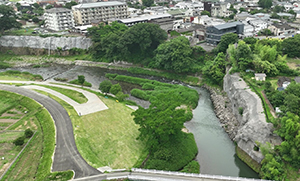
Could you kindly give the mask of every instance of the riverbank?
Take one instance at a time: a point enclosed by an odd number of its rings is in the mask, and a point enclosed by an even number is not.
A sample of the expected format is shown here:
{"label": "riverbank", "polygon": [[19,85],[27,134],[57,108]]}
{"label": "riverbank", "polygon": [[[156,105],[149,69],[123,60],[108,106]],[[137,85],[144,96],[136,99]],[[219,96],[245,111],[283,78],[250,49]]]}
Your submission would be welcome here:
{"label": "riverbank", "polygon": [[226,92],[225,92],[213,87],[211,87],[206,84],[202,86],[207,89],[210,93],[210,97],[212,101],[214,107],[214,111],[220,122],[225,131],[228,135],[231,140],[234,141],[234,138],[237,134],[238,129],[240,125],[233,112],[231,108],[231,102],[227,96],[226,97]]}

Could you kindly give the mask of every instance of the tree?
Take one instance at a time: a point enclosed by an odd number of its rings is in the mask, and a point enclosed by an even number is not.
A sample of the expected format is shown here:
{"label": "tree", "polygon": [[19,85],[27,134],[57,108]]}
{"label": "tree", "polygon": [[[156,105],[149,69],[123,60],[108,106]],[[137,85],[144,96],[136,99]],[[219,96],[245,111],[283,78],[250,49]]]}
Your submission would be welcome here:
{"label": "tree", "polygon": [[289,95],[285,96],[284,103],[286,107],[287,110],[285,111],[291,112],[295,114],[299,114],[299,109],[300,111],[299,107],[300,103],[300,98],[297,96],[293,94],[287,94]]}
{"label": "tree", "polygon": [[117,84],[112,85],[109,91],[111,93],[115,95],[116,95],[120,92],[122,92],[122,88],[120,84],[119,83]]}
{"label": "tree", "polygon": [[111,81],[107,80],[105,80],[101,82],[99,86],[99,90],[102,90],[100,91],[106,94],[110,92],[109,91],[112,86],[112,85]]}
{"label": "tree", "polygon": [[21,28],[21,23],[17,22],[16,19],[17,19],[14,11],[12,7],[4,5],[0,5],[0,25],[1,23],[0,30],[0,34],[1,36],[4,32],[5,31],[14,28]]}
{"label": "tree", "polygon": [[217,57],[212,61],[207,61],[205,65],[202,69],[203,75],[209,79],[213,81],[213,83],[220,85],[222,82],[225,75],[225,67],[226,63],[225,59],[225,55],[221,52],[222,53],[218,53]]}
{"label": "tree", "polygon": [[138,139],[144,140],[148,140],[148,145],[151,151],[158,145],[169,141],[171,137],[178,135],[183,127],[183,123],[185,122],[185,110],[181,109],[175,109],[180,105],[176,103],[173,97],[172,93],[163,93],[159,94],[151,100],[151,106],[147,109],[140,107],[136,111],[132,113],[135,123],[141,127],[139,128],[140,134]]}
{"label": "tree", "polygon": [[267,36],[272,35],[272,34],[271,30],[267,29],[264,29],[260,31],[262,34]]}
{"label": "tree", "polygon": [[211,15],[209,11],[204,10],[204,11],[201,12],[201,15],[208,15],[210,18]]}
{"label": "tree", "polygon": [[45,9],[50,9],[54,8],[54,6],[50,4],[48,5],[47,5]]}
{"label": "tree", "polygon": [[226,34],[221,37],[221,41],[220,42],[217,46],[216,49],[217,53],[221,52],[226,53],[226,51],[228,47],[228,45],[236,43],[238,41],[238,37],[237,34],[233,33],[228,33]]}
{"label": "tree", "polygon": [[67,2],[64,7],[68,9],[71,9],[71,7],[76,5],[78,4],[74,1],[70,1],[72,2]]}
{"label": "tree", "polygon": [[258,5],[264,9],[269,9],[272,5],[272,0],[259,0]]}
{"label": "tree", "polygon": [[122,101],[129,97],[129,95],[127,94],[122,93],[124,92],[118,92],[116,95],[117,99],[120,101]]}
{"label": "tree", "polygon": [[155,51],[156,54],[154,60],[155,58],[155,66],[153,67],[174,71],[180,73],[185,72],[189,72],[193,66],[195,62],[193,58],[192,59],[193,52],[188,39],[182,36],[180,36],[164,43],[160,44],[156,50]]}
{"label": "tree", "polygon": [[79,84],[83,85],[85,81],[85,76],[81,75],[78,75],[78,80]]}
{"label": "tree", "polygon": [[24,132],[26,138],[30,138],[33,134],[34,132],[30,129],[29,128],[25,130],[25,134]]}
{"label": "tree", "polygon": [[142,0],[143,5],[147,7],[149,7],[154,4],[154,0]]}
{"label": "tree", "polygon": [[24,136],[20,136],[22,137],[19,137],[15,140],[13,142],[16,146],[20,146],[24,144],[25,137]]}
{"label": "tree", "polygon": [[167,33],[163,30],[161,29],[159,25],[151,23],[140,23],[133,26],[126,31],[121,39],[121,44],[125,46],[123,47],[127,50],[125,55],[128,60],[131,60],[135,58],[138,60],[136,61],[141,61],[142,58],[151,57],[154,55],[154,50],[162,43],[167,39]]}
{"label": "tree", "polygon": [[41,6],[37,3],[34,3],[33,6],[36,10],[37,9]]}
{"label": "tree", "polygon": [[40,20],[36,17],[33,17],[32,20],[34,23],[38,23],[39,21]]}
{"label": "tree", "polygon": [[300,57],[300,34],[298,34],[293,37],[288,38],[283,40],[282,44],[283,50],[282,49],[283,53],[284,53],[288,55],[288,57]]}
{"label": "tree", "polygon": [[248,11],[244,8],[242,7],[238,10],[241,12],[246,12]]}
{"label": "tree", "polygon": [[279,13],[284,11],[286,9],[282,6],[280,6],[276,5],[273,10],[274,13]]}

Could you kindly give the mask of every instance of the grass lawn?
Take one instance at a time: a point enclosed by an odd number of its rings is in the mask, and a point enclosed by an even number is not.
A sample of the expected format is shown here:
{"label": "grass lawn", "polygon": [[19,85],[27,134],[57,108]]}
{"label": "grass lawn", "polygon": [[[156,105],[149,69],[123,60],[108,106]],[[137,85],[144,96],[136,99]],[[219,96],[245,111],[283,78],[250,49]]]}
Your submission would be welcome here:
{"label": "grass lawn", "polygon": [[4,172],[9,166],[14,159],[20,151],[21,151],[22,147],[13,145],[13,142],[16,138],[23,135],[25,133],[23,132],[1,132],[0,135],[0,156],[1,158],[4,157],[4,160],[1,159],[0,162],[0,174],[1,176]]}
{"label": "grass lawn", "polygon": [[[18,29],[7,31],[6,30],[5,35],[29,35],[33,36],[35,35],[31,33],[35,31],[34,28],[36,27],[29,27],[31,28],[26,28]],[[17,0],[11,0],[9,1],[15,2],[19,1]]]}
{"label": "grass lawn", "polygon": [[300,64],[300,59],[292,58],[287,58],[287,66],[288,64],[289,68],[294,69],[300,68],[296,66]]}
{"label": "grass lawn", "polygon": [[45,87],[51,89],[60,93],[70,98],[80,104],[86,103],[88,100],[83,94],[79,92],[74,90],[68,89],[52,86],[43,85],[37,84],[39,86]]}
{"label": "grass lawn", "polygon": [[[132,168],[137,162],[139,163],[147,156],[144,143],[135,139],[139,136],[138,126],[134,122],[132,117],[130,114],[134,111],[122,103],[118,103],[112,99],[107,99],[100,96],[100,98],[110,109],[79,117],[73,107],[53,95],[49,95],[54,99],[60,103],[68,112],[72,121],[74,129],[77,148],[84,159],[91,165],[96,168],[104,166],[109,166],[113,168]],[[46,94],[48,94],[42,91],[37,91]]]}
{"label": "grass lawn", "polygon": [[20,80],[24,81],[25,80],[29,81],[27,80],[36,81],[42,81],[43,79],[43,77],[39,75],[35,75],[28,72],[23,72],[12,70],[7,70],[9,71],[1,72],[0,73],[0,79],[5,80]]}

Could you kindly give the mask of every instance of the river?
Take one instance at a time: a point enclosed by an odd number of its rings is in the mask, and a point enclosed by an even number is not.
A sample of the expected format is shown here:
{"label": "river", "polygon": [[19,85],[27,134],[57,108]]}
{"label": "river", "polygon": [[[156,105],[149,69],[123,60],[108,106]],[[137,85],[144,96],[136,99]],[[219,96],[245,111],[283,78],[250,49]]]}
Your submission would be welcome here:
{"label": "river", "polygon": [[[230,176],[235,176],[253,178],[258,178],[258,175],[237,157],[235,153],[235,146],[221,126],[215,114],[209,94],[207,90],[202,88],[194,88],[201,94],[197,108],[193,111],[194,115],[193,119],[184,125],[194,134],[198,149],[197,161],[199,162],[201,167],[200,169],[201,173],[206,174]],[[54,77],[65,78],[69,80],[77,79],[77,75],[84,75],[86,80],[92,84],[94,88],[98,88],[101,81],[105,80],[105,73],[116,73],[126,75],[133,75],[124,71],[112,70],[96,67],[89,67],[69,65],[62,65],[52,64],[51,66],[47,67],[34,68],[32,67],[12,68],[12,70],[26,71],[35,74],[41,74],[45,80],[53,80]],[[134,86],[124,83],[120,83],[125,93],[129,94],[131,89],[140,86]],[[130,99],[135,101],[142,106],[147,108],[150,102],[137,99],[131,96]],[[172,82],[167,80],[150,76],[146,76],[136,75],[139,77],[158,80],[165,82]]]}

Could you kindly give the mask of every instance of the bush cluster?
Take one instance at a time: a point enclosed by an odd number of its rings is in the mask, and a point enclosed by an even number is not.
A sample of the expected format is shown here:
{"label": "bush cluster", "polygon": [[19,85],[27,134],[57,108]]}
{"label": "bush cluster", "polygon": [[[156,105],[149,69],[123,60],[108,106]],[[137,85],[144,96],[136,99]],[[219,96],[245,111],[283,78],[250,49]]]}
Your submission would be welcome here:
{"label": "bush cluster", "polygon": [[13,143],[17,146],[22,146],[24,143],[26,138],[30,138],[34,133],[31,129],[26,129],[23,136],[21,136],[14,140]]}

